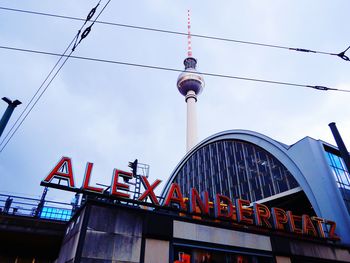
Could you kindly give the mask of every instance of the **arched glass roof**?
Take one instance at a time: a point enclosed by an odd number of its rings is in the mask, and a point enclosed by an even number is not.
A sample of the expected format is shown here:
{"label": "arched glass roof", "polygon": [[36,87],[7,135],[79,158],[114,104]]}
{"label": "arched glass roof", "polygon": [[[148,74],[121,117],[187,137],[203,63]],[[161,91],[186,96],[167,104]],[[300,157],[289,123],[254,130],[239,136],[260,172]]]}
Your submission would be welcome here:
{"label": "arched glass roof", "polygon": [[252,143],[233,139],[226,139],[209,143],[199,148],[191,154],[184,164],[178,170],[172,182],[179,184],[184,196],[189,196],[190,188],[196,188],[199,192],[208,191],[211,200],[217,194],[221,194],[232,198],[239,198],[249,200],[253,202],[290,190],[299,186],[297,182],[292,175],[282,163],[270,153],[258,146]]}

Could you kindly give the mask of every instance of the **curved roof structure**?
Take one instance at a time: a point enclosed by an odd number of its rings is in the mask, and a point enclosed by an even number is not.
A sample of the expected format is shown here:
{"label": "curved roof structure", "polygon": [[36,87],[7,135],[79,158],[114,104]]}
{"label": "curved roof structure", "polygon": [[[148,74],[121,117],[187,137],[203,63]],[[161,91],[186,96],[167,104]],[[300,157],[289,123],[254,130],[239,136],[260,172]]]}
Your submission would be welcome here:
{"label": "curved roof structure", "polygon": [[184,195],[193,187],[200,191],[208,191],[211,197],[217,193],[223,194],[231,198],[241,198],[255,202],[301,186],[313,209],[318,216],[336,221],[338,225],[339,232],[346,233],[342,235],[343,241],[350,242],[350,217],[327,160],[324,144],[320,141],[307,137],[292,145],[288,146],[256,132],[244,130],[229,130],[212,135],[195,146],[191,151],[186,154],[173,171],[163,190],[162,197],[168,190],[172,182],[179,183]]}

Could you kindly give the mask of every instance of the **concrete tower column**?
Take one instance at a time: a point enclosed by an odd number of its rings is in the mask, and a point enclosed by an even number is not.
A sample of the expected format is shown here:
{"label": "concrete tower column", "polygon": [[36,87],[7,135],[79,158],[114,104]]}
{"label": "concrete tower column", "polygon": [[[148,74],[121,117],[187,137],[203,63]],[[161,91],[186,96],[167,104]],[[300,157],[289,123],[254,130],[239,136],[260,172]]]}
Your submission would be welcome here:
{"label": "concrete tower column", "polygon": [[196,106],[197,98],[196,94],[193,90],[189,90],[186,95],[185,100],[187,104],[187,141],[186,148],[187,152],[193,148],[193,147],[197,142],[197,119]]}

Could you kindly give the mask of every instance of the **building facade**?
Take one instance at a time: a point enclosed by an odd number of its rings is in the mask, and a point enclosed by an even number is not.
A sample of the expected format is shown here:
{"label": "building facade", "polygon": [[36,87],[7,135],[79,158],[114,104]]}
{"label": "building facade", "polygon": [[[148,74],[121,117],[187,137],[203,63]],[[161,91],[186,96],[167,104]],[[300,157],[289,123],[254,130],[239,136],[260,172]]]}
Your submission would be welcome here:
{"label": "building facade", "polygon": [[175,263],[217,263],[221,262],[240,263],[287,263],[346,262],[350,262],[350,248],[316,240],[280,235],[270,232],[261,233],[250,229],[236,229],[231,226],[201,221],[163,210],[151,210],[117,204],[109,204],[97,201],[88,201],[77,215],[76,214],[68,224],[57,263],[76,262],[118,262],[129,263],[133,262],[158,263],[170,262]]}
{"label": "building facade", "polygon": [[[6,244],[0,251],[0,259],[4,262],[43,262],[47,263],[98,262],[197,263],[221,262],[246,263],[303,263],[350,262],[348,193],[349,177],[337,148],[325,142],[307,137],[290,146],[283,144],[256,132],[240,130],[232,130],[215,134],[195,146],[178,164],[165,185],[161,196],[155,196],[154,189],[160,184],[160,180],[115,169],[111,186],[105,189],[89,185],[90,169],[86,173],[81,188],[75,185],[72,169],[67,169],[71,164],[71,160],[64,156],[43,181],[41,185],[84,194],[85,200],[74,212],[68,222],[61,221],[69,215],[57,213],[58,209],[39,205],[41,213],[30,213],[35,216],[30,220],[29,215],[19,215],[9,204],[0,216],[0,236]],[[141,178],[143,187],[136,197],[132,195],[131,187],[135,185],[136,178]],[[23,242],[24,235],[29,240],[34,237],[36,242]]]}

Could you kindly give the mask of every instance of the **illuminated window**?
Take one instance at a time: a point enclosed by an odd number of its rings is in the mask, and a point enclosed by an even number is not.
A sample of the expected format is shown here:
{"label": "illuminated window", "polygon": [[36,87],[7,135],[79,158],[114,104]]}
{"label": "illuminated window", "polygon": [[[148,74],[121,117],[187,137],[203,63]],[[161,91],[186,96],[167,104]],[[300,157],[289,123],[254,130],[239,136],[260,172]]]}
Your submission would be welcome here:
{"label": "illuminated window", "polygon": [[67,221],[71,218],[72,214],[72,211],[68,209],[57,208],[51,207],[43,207],[42,211],[40,215],[40,218],[42,218],[56,220]]}

